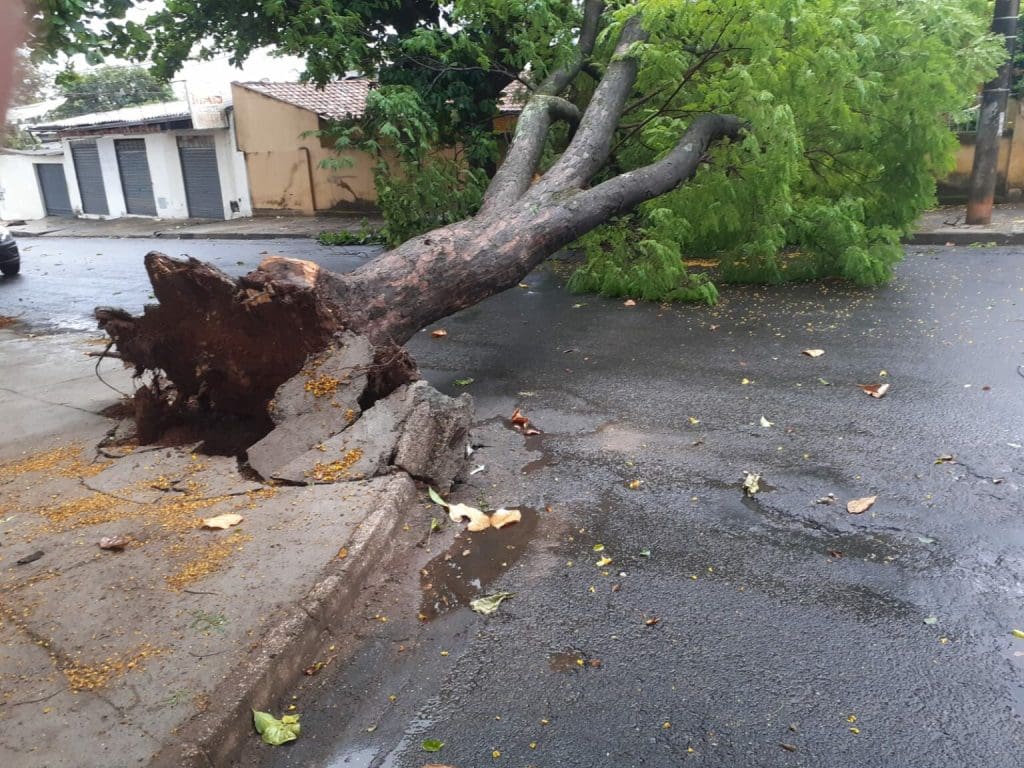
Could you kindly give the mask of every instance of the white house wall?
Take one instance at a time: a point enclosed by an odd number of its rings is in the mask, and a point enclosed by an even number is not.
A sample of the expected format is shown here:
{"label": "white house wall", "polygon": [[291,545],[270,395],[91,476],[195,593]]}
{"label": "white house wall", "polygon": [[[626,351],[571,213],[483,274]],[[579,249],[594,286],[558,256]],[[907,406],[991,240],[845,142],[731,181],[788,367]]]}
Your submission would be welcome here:
{"label": "white house wall", "polygon": [[59,156],[43,156],[0,153],[0,220],[12,221],[17,220],[32,220],[46,217],[45,205],[34,166],[37,163],[60,164],[63,159]]}
{"label": "white house wall", "polygon": [[114,141],[121,138],[144,138],[158,219],[188,219],[188,208],[177,142],[177,136],[196,135],[213,135],[221,187],[224,219],[252,216],[252,209],[247,178],[244,171],[244,155],[235,148],[233,132],[227,128],[209,131],[184,130],[145,134],[113,134],[96,138],[109,212],[109,216],[82,214],[82,201],[69,144],[77,139],[66,139],[62,141],[65,171],[72,208],[80,218],[115,218],[127,216]]}

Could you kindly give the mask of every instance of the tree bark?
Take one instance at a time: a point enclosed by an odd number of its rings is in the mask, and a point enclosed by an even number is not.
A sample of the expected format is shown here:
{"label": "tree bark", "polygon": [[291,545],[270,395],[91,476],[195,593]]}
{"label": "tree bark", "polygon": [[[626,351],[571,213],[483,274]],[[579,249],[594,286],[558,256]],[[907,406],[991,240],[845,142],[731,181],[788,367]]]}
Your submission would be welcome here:
{"label": "tree bark", "polygon": [[[146,256],[146,265],[158,303],[136,318],[116,309],[97,309],[100,326],[110,334],[122,358],[135,366],[138,376],[151,371],[154,378],[142,399],[149,414],[153,412],[154,392],[170,411],[227,414],[236,419],[265,419],[267,405],[279,385],[300,371],[307,358],[325,348],[342,329],[366,336],[377,350],[371,377],[370,397],[380,397],[416,375],[414,366],[401,347],[418,329],[515,285],[544,259],[604,222],[678,186],[693,175],[711,143],[741,133],[741,122],[733,116],[706,115],[695,120],[672,151],[651,165],[587,186],[607,159],[616,128],[633,88],[638,70],[632,47],[646,40],[639,15],[624,23],[614,55],[582,117],[574,105],[557,96],[588,64],[604,3],[587,1],[578,58],[546,80],[524,108],[509,155],[494,178],[477,216],[414,238],[347,274],[333,274],[310,263],[273,257],[264,261],[257,270],[236,281],[198,260],[178,261],[154,252]],[[552,121],[561,119],[580,126],[559,161],[537,182],[532,182]]]}

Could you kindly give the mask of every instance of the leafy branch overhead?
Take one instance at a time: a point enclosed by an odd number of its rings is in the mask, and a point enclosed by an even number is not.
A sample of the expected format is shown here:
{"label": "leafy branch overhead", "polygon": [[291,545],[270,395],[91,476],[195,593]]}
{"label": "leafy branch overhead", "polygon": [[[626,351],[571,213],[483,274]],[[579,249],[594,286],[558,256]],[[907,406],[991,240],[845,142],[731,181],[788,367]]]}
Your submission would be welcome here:
{"label": "leafy branch overhead", "polygon": [[[339,149],[358,146],[378,157],[377,186],[390,244],[473,215],[481,207],[487,178],[496,176],[504,140],[492,124],[504,87],[515,84],[525,104],[513,146],[531,144],[524,158],[510,151],[503,167],[519,180],[547,171],[562,159],[576,128],[588,132],[595,121],[610,123],[611,133],[575,184],[593,186],[668,158],[683,133],[711,114],[737,114],[748,127],[741,140],[708,148],[690,184],[673,184],[650,199],[601,214],[609,220],[578,229],[587,264],[573,276],[571,288],[646,299],[716,300],[717,292],[706,276],[687,274],[685,257],[713,255],[720,263],[720,280],[772,282],[835,274],[868,285],[886,281],[900,257],[899,238],[933,199],[934,176],[949,169],[954,140],[942,117],[965,104],[1004,55],[986,30],[988,10],[985,0],[936,0],[893,3],[886,0],[638,0],[634,2],[543,0],[471,0],[374,3],[363,0],[169,0],[140,23],[126,19],[131,0],[42,0],[35,41],[39,54],[77,51],[148,59],[164,78],[173,74],[188,56],[228,53],[236,64],[261,45],[306,57],[308,77],[321,83],[354,70],[374,75],[380,82],[361,125],[329,129]],[[581,113],[625,52],[637,63],[621,110]],[[644,32],[616,53],[622,30],[639,13]],[[397,166],[388,164],[386,147],[397,148]]]}

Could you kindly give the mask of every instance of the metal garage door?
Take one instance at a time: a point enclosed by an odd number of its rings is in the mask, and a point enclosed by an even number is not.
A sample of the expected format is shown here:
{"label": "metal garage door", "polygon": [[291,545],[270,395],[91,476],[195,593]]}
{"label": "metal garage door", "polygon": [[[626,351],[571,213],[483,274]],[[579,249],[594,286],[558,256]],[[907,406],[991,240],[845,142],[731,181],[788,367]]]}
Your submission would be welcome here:
{"label": "metal garage door", "polygon": [[188,208],[190,217],[224,219],[224,207],[219,179],[216,153],[213,138],[208,136],[179,136],[178,143]]}
{"label": "metal garage door", "polygon": [[69,216],[73,215],[63,164],[51,164],[35,163],[37,177],[43,197],[44,205],[47,215],[56,216]]}
{"label": "metal garage door", "polygon": [[114,142],[127,213],[137,215],[156,216],[156,207],[152,183],[144,139],[119,139]]}
{"label": "metal garage door", "polygon": [[90,214],[109,215],[105,187],[103,181],[96,141],[76,141],[71,143],[71,147],[84,213]]}

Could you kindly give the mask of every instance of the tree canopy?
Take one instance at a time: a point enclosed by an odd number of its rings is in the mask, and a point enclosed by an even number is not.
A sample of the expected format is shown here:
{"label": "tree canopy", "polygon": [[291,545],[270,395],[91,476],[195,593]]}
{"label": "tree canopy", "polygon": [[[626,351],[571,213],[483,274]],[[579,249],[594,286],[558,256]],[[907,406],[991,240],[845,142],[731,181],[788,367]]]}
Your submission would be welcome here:
{"label": "tree canopy", "polygon": [[[949,168],[955,142],[943,115],[960,109],[1001,60],[1000,45],[987,34],[988,4],[981,0],[622,0],[602,4],[603,28],[566,95],[578,108],[587,105],[600,74],[612,61],[617,32],[629,17],[640,13],[647,38],[632,44],[640,67],[607,159],[591,183],[647,165],[665,154],[699,115],[728,112],[745,122],[743,138],[710,150],[696,178],[585,235],[580,242],[589,262],[572,278],[574,288],[657,299],[680,298],[714,300],[715,290],[706,280],[686,274],[684,257],[711,255],[721,260],[723,279],[771,281],[836,274],[869,285],[887,280],[901,253],[898,241],[933,198],[935,176]],[[309,77],[319,83],[353,70],[374,74],[381,83],[368,118],[378,132],[402,138],[411,124],[419,137],[405,174],[382,182],[407,211],[411,200],[444,197],[443,184],[480,186],[477,169],[493,174],[500,148],[490,124],[501,89],[519,79],[528,94],[535,93],[548,75],[579,55],[583,3],[566,0],[458,0],[444,4],[422,0],[170,0],[143,23],[123,20],[132,0],[43,0],[36,41],[41,49],[88,50],[150,60],[157,71],[168,76],[188,57],[227,51],[237,62],[263,44],[306,57]],[[427,146],[460,146],[462,165],[438,173]],[[542,169],[558,159],[572,131],[565,127],[549,132]],[[401,184],[418,184],[427,188],[403,195]],[[341,147],[352,139],[342,132]]]}
{"label": "tree canopy", "polygon": [[63,72],[58,80],[58,92],[66,100],[50,113],[49,117],[55,119],[118,109],[124,107],[173,100],[174,94],[167,82],[160,79],[143,67],[112,66],[99,68],[85,73]]}

